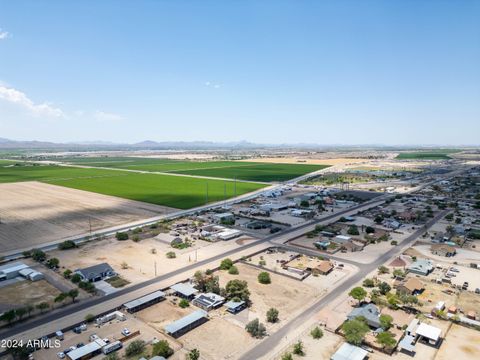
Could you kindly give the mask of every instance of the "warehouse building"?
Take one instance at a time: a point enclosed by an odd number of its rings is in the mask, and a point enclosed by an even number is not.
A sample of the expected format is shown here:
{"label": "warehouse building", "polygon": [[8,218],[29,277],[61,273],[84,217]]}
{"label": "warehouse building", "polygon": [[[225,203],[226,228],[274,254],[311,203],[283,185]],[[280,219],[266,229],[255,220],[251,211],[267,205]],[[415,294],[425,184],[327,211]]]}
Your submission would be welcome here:
{"label": "warehouse building", "polygon": [[192,300],[196,296],[199,291],[189,283],[178,283],[170,287],[170,289],[173,290],[176,296],[189,300]]}
{"label": "warehouse building", "polygon": [[176,338],[199,326],[207,321],[208,321],[208,315],[206,311],[202,310],[198,310],[168,325],[164,328],[167,334],[171,335],[172,337]]}
{"label": "warehouse building", "polygon": [[155,292],[129,302],[125,303],[123,306],[129,313],[133,313],[141,310],[152,305],[164,300],[165,298],[165,293],[161,291],[155,291]]}

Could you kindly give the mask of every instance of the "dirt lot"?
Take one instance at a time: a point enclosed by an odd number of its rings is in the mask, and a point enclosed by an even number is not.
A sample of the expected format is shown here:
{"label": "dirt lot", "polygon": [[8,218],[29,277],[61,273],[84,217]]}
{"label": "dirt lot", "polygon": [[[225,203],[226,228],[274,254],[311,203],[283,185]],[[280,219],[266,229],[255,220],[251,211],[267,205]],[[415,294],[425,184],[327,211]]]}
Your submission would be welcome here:
{"label": "dirt lot", "polygon": [[453,324],[448,333],[446,339],[442,344],[434,360],[448,360],[452,359],[461,360],[469,360],[478,359],[480,352],[480,332],[473,329],[466,328],[459,325]]}
{"label": "dirt lot", "polygon": [[249,320],[256,318],[265,319],[265,315],[268,310],[273,307],[279,310],[280,323],[287,319],[321,295],[321,291],[296,280],[283,276],[270,273],[271,280],[271,284],[265,285],[259,283],[257,277],[262,270],[243,264],[237,264],[240,275],[231,275],[224,271],[217,272],[220,278],[220,284],[223,288],[229,280],[238,279],[247,281],[251,296],[252,305],[249,311]]}
{"label": "dirt lot", "polygon": [[149,307],[136,313],[135,316],[142,320],[146,323],[153,328],[163,332],[164,326],[169,324],[189,314],[198,308],[191,306],[183,309],[177,305],[172,303],[171,300],[173,298],[168,298],[167,300]]}
{"label": "dirt lot", "polygon": [[[211,360],[235,358],[255,341],[242,327],[236,326],[224,319],[218,318],[211,318],[208,322],[184,335],[179,339],[187,349],[199,348],[203,360]],[[215,336],[215,340],[211,341],[213,336]]]}
{"label": "dirt lot", "polygon": [[16,250],[28,249],[37,246],[76,235],[84,234],[90,232],[90,225],[92,231],[155,216],[173,211],[174,209],[83,191],[38,182],[0,183],[0,191],[2,198],[0,205],[0,215],[2,222],[0,226],[0,253],[6,253]]}
{"label": "dirt lot", "polygon": [[29,304],[37,304],[43,302],[53,303],[54,298],[61,292],[45,280],[41,280],[34,282],[23,280],[10,285],[0,288],[0,307],[9,309],[18,307]]}

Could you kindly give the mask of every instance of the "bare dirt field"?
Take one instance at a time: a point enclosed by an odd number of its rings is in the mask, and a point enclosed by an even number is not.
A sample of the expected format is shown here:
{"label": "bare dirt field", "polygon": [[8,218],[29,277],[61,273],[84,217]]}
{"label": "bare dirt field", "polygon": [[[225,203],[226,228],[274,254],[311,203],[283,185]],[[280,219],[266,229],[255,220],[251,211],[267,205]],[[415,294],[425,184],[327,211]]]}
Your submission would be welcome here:
{"label": "bare dirt field", "polygon": [[453,324],[448,333],[446,338],[443,342],[434,360],[446,360],[454,358],[458,360],[469,360],[478,359],[480,352],[480,332],[476,330],[468,328],[455,324]]}
{"label": "bare dirt field", "polygon": [[21,182],[0,184],[1,199],[0,204],[0,253],[5,253],[17,250],[23,250],[58,240],[100,229],[131,222],[164,214],[175,210],[175,209],[83,191],[37,182]]}
{"label": "bare dirt field", "polygon": [[53,303],[54,298],[61,292],[45,280],[41,280],[33,282],[25,280],[0,288],[0,301],[1,307],[5,307],[10,309],[30,304],[32,305],[45,302]]}
{"label": "bare dirt field", "polygon": [[[222,318],[211,318],[209,321],[186,334],[180,338],[180,342],[182,342],[187,349],[192,349],[196,348],[200,350],[202,358],[206,360],[229,359],[236,357],[255,341],[243,328],[234,325]],[[216,340],[212,341],[213,337]]]}
{"label": "bare dirt field", "polygon": [[171,298],[168,299],[159,303],[149,307],[136,313],[135,316],[143,321],[150,326],[158,331],[163,332],[163,327],[191,313],[198,308],[191,306],[184,309],[179,306],[171,302]]}
{"label": "bare dirt field", "polygon": [[259,273],[266,270],[261,270],[245,264],[236,264],[240,275],[231,275],[224,271],[215,272],[219,275],[220,280],[220,284],[223,288],[229,280],[236,279],[247,281],[251,296],[252,305],[249,311],[249,319],[258,318],[264,320],[268,309],[273,307],[279,310],[280,322],[286,320],[303,307],[307,305],[322,294],[322,291],[297,280],[291,279],[281,275],[270,273],[271,283],[267,285],[259,283],[257,278]]}

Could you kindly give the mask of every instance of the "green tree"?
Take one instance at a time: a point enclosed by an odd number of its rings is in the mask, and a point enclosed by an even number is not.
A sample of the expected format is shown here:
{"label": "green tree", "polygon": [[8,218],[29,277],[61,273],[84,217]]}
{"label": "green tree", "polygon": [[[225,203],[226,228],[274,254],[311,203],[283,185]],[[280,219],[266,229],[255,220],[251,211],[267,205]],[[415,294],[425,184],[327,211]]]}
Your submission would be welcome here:
{"label": "green tree", "polygon": [[389,273],[389,269],[385,266],[381,265],[383,266],[379,266],[378,269],[379,274],[385,274]]}
{"label": "green tree", "polygon": [[38,304],[35,307],[42,313],[43,313],[50,308],[50,307],[49,303],[45,302],[42,302]]}
{"label": "green tree", "polygon": [[115,234],[117,240],[121,241],[128,240],[129,236],[128,233],[124,232],[117,232],[116,235]]}
{"label": "green tree", "polygon": [[184,299],[181,299],[179,303],[179,306],[182,308],[186,308],[190,306],[190,302],[189,304],[188,300]]}
{"label": "green tree", "polygon": [[231,259],[227,258],[221,261],[220,268],[222,270],[229,270],[233,265],[233,261]]}
{"label": "green tree", "polygon": [[66,299],[67,295],[66,293],[61,293],[57,295],[54,300],[55,303],[60,303],[64,301]]}
{"label": "green tree", "polygon": [[387,314],[381,314],[379,318],[380,323],[382,328],[385,330],[387,330],[391,328],[393,320],[392,316],[391,316]]}
{"label": "green tree", "polygon": [[12,310],[7,311],[3,313],[0,317],[0,321],[4,321],[10,324],[15,320],[16,316],[16,311],[12,309]]}
{"label": "green tree", "polygon": [[378,286],[379,289],[381,294],[384,295],[385,295],[391,290],[391,286],[387,283],[385,282],[381,282]]}
{"label": "green tree", "polygon": [[231,266],[229,270],[228,271],[229,274],[234,275],[238,275],[239,273],[238,268],[235,266]]}
{"label": "green tree", "polygon": [[372,234],[375,233],[375,228],[371,227],[372,226],[368,226],[365,228],[365,232],[368,234]]}
{"label": "green tree", "polygon": [[152,352],[152,356],[162,356],[166,358],[170,357],[174,352],[174,351],[170,346],[167,340],[161,340],[156,343],[153,346]]}
{"label": "green tree", "polygon": [[46,253],[39,249],[33,249],[31,252],[32,259],[38,262],[43,262],[46,258]]}
{"label": "green tree", "polygon": [[64,278],[69,279],[70,279],[72,275],[72,271],[68,269],[64,271],[63,274]]}
{"label": "green tree", "polygon": [[79,283],[82,279],[81,275],[80,275],[76,273],[72,275],[70,279],[72,283],[76,283],[75,284]]}
{"label": "green tree", "polygon": [[304,347],[302,341],[298,341],[298,342],[294,344],[293,349],[293,354],[301,356],[304,356],[305,354]]}
{"label": "green tree", "polygon": [[258,318],[251,321],[247,324],[245,328],[248,333],[253,337],[257,338],[261,338],[265,336],[266,334],[266,330],[265,326],[261,323],[260,322]]}
{"label": "green tree", "polygon": [[361,287],[355,287],[349,292],[349,296],[350,296],[360,302],[361,301],[365,298],[367,294],[366,290]]}
{"label": "green tree", "polygon": [[16,318],[17,316],[18,320],[22,320],[23,318],[27,313],[27,309],[25,308],[19,308],[15,310]]}
{"label": "green tree", "polygon": [[88,323],[90,323],[94,321],[95,320],[95,316],[92,314],[87,314],[85,317],[85,321]]}
{"label": "green tree", "polygon": [[370,330],[368,326],[364,320],[356,318],[351,320],[346,321],[342,326],[342,329],[345,335],[345,339],[350,343],[357,346],[361,345],[365,336]]}
{"label": "green tree", "polygon": [[391,349],[396,345],[396,341],[392,333],[386,331],[378,334],[376,338],[376,342],[377,342],[384,347]]}
{"label": "green tree", "polygon": [[393,275],[395,278],[398,277],[404,277],[405,275],[405,273],[400,269],[394,269],[393,271]]}
{"label": "green tree", "polygon": [[250,299],[250,292],[248,288],[248,283],[243,280],[234,279],[229,281],[226,285],[225,290],[225,297],[229,300],[240,300],[245,301],[249,305]]}
{"label": "green tree", "polygon": [[48,267],[53,269],[54,268],[60,267],[59,266],[59,264],[60,262],[58,258],[52,258],[47,261],[47,265]]}
{"label": "green tree", "polygon": [[300,202],[300,206],[304,208],[308,208],[310,204],[309,201],[305,200],[303,200]]}
{"label": "green tree", "polygon": [[310,333],[310,335],[315,339],[319,339],[323,337],[323,332],[317,325]]}
{"label": "green tree", "polygon": [[374,287],[375,285],[375,281],[372,279],[368,278],[363,281],[363,286],[369,288]]}
{"label": "green tree", "polygon": [[145,341],[141,340],[134,340],[127,346],[125,351],[125,355],[130,357],[131,356],[138,355],[144,352],[146,347],[146,345]]}
{"label": "green tree", "polygon": [[347,234],[352,235],[359,235],[359,231],[357,226],[356,225],[352,225],[348,227]]}
{"label": "green tree", "polygon": [[266,317],[268,322],[272,323],[276,323],[279,319],[279,311],[275,308],[270,308],[267,312]]}
{"label": "green tree", "polygon": [[25,308],[27,312],[28,317],[30,317],[30,316],[34,309],[34,306],[33,306],[29,304],[25,306]]}
{"label": "green tree", "polygon": [[72,300],[72,302],[75,302],[75,300],[78,296],[79,295],[79,291],[77,289],[73,289],[68,292],[68,298],[69,296]]}
{"label": "green tree", "polygon": [[186,359],[187,360],[199,360],[200,358],[200,352],[197,348],[193,349],[187,354]]}
{"label": "green tree", "polygon": [[264,284],[269,284],[271,283],[271,279],[269,273],[267,272],[262,272],[258,274],[258,279],[259,283]]}

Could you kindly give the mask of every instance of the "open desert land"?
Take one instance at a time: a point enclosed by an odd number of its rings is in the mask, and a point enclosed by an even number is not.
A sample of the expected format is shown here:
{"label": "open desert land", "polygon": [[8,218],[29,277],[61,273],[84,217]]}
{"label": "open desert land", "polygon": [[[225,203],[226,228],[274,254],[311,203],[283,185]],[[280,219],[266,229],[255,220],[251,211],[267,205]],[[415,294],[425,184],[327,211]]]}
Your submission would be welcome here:
{"label": "open desert land", "polygon": [[454,358],[457,360],[469,360],[478,359],[480,352],[480,333],[478,330],[472,329],[462,326],[453,323],[448,332],[447,336],[435,357],[435,360],[449,360]]}
{"label": "open desert land", "polygon": [[5,253],[20,249],[28,249],[76,235],[87,234],[90,230],[94,231],[100,229],[148,218],[175,211],[173,208],[145,203],[84,191],[33,181],[28,182],[10,183],[0,184],[1,199],[0,204],[0,253]]}
{"label": "open desert land", "polygon": [[0,293],[0,312],[1,312],[22,306],[30,305],[34,305],[42,302],[46,302],[53,306],[55,297],[60,294],[60,291],[44,279],[34,282],[26,280],[18,281],[6,286],[2,286]]}
{"label": "open desert land", "polygon": [[[145,281],[193,263],[196,259],[199,261],[240,246],[234,241],[217,242],[212,243],[201,240],[194,240],[194,246],[183,249],[174,249],[168,244],[155,238],[144,239],[138,242],[130,240],[120,241],[110,238],[84,244],[79,248],[65,251],[57,250],[49,252],[50,256],[58,258],[62,267],[72,270],[95,265],[106,261],[123,278],[133,284]],[[171,251],[175,252],[176,258],[170,259],[166,258],[166,253]],[[242,237],[244,243],[252,240],[248,237]]]}

